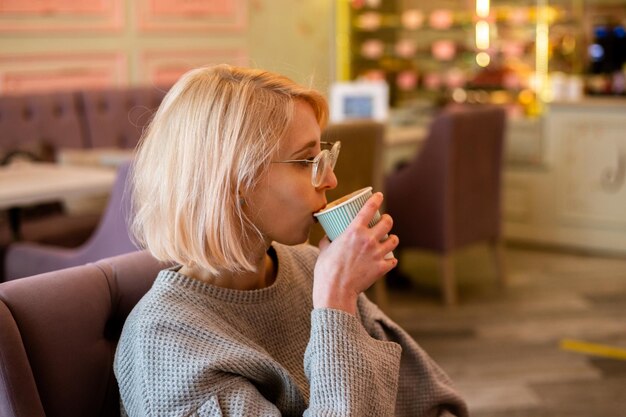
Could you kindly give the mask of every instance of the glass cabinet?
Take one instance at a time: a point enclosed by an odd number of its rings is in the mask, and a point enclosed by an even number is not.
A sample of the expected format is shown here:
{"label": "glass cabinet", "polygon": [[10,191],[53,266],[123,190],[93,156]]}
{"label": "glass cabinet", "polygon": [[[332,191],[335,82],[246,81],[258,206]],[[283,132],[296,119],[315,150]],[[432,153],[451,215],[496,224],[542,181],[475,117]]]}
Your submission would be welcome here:
{"label": "glass cabinet", "polygon": [[[623,64],[626,60],[626,43],[617,45],[622,37],[626,18],[626,2],[615,1],[552,0],[515,1],[511,0],[442,0],[438,1],[416,0],[339,0],[336,4],[337,42],[336,46],[337,78],[341,80],[371,79],[376,80],[384,79],[390,87],[390,104],[397,107],[414,100],[426,100],[434,103],[449,102],[492,102],[511,106],[511,110],[531,114],[538,111],[537,103],[579,97],[585,90],[593,92],[593,72],[602,66],[594,61],[599,48],[604,48],[604,54],[611,52],[616,63],[610,72],[623,73]],[[617,40],[615,45],[601,46],[595,36],[602,33],[602,28]]]}

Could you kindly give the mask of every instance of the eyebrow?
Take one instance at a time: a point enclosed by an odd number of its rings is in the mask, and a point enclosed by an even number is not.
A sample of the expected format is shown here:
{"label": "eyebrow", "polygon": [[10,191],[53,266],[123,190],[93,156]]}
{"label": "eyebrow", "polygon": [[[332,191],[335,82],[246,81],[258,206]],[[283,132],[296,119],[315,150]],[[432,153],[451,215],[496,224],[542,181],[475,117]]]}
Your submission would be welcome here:
{"label": "eyebrow", "polygon": [[302,147],[298,150],[291,154],[293,156],[297,155],[301,153],[305,150],[316,147],[318,142],[316,140],[312,140],[308,142]]}

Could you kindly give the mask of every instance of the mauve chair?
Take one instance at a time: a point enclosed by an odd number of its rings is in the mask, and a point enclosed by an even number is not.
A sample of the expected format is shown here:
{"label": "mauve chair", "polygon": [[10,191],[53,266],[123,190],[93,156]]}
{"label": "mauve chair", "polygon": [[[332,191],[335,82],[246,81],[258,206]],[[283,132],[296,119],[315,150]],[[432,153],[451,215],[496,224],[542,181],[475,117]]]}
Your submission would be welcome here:
{"label": "mauve chair", "polygon": [[454,274],[453,254],[455,250],[477,242],[487,241],[492,248],[499,282],[503,287],[506,283],[504,265],[501,226],[501,192],[503,153],[506,118],[504,109],[496,106],[451,106],[441,111],[432,122],[429,134],[421,149],[410,163],[387,177],[385,183],[386,210],[394,219],[393,231],[400,239],[400,245],[396,251],[398,257],[402,250],[412,248],[434,252],[440,256],[443,299],[446,305],[457,304],[457,293]]}
{"label": "mauve chair", "polygon": [[76,248],[67,248],[47,245],[31,242],[19,242],[9,245],[5,257],[5,281],[83,264],[107,257],[113,256],[138,250],[132,241],[129,233],[127,221],[130,211],[129,194],[126,187],[126,182],[130,168],[130,161],[119,165],[116,179],[104,213],[95,231],[84,244]]}
{"label": "mauve chair", "polygon": [[89,264],[7,282],[0,284],[0,417],[100,417],[119,416],[119,393],[112,366],[115,351],[122,327],[130,311],[151,286],[159,270],[168,266],[158,262],[146,252],[138,251]]}

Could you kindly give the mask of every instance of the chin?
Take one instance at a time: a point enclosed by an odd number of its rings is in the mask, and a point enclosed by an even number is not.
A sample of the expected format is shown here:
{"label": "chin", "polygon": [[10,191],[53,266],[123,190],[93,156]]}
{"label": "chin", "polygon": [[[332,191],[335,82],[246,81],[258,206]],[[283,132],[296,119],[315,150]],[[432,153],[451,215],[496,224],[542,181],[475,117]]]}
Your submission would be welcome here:
{"label": "chin", "polygon": [[295,231],[282,239],[273,239],[277,242],[282,244],[291,246],[305,243],[308,240],[310,231],[310,226],[299,231]]}

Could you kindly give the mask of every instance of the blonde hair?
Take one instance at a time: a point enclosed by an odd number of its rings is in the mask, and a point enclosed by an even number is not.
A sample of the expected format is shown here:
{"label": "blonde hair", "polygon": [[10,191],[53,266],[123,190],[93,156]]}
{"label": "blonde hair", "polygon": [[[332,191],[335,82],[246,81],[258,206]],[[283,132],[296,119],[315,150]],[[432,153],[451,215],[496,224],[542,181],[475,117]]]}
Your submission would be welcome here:
{"label": "blonde hair", "polygon": [[135,160],[132,177],[134,218],[131,228],[137,243],[151,252],[157,259],[176,262],[188,266],[199,266],[216,275],[223,271],[255,271],[253,250],[263,238],[260,232],[244,213],[240,199],[255,185],[255,181],[266,172],[292,119],[296,100],[303,100],[311,105],[322,129],[327,122],[328,110],[326,101],[320,93],[298,85],[286,77],[266,71],[220,65],[188,71],[168,92],[141,140]]}

